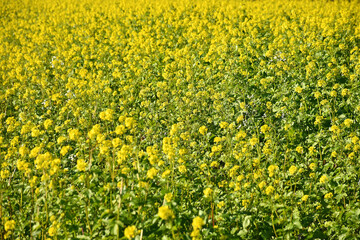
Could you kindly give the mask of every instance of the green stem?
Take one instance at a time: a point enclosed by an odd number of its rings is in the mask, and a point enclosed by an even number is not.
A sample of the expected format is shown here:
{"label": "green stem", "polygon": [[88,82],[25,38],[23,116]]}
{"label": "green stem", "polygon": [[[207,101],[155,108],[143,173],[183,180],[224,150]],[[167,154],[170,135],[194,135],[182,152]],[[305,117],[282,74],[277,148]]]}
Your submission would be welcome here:
{"label": "green stem", "polygon": [[274,223],[274,217],[272,213],[271,217],[272,221],[272,225],[274,233],[276,238],[278,237],[276,231],[276,229]]}
{"label": "green stem", "polygon": [[[91,237],[92,235],[92,231],[89,219],[89,214],[88,210],[90,206],[90,198],[88,198],[86,204],[85,210],[87,223],[90,233]],[[87,172],[86,177],[86,186],[89,191],[89,175]]]}

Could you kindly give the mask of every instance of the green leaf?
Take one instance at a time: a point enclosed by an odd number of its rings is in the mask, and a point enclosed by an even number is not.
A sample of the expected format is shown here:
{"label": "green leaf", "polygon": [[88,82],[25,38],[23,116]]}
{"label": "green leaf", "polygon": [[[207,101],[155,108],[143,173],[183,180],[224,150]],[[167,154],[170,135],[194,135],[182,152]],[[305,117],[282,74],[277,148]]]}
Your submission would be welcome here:
{"label": "green leaf", "polygon": [[81,239],[92,239],[88,236],[82,235],[77,235],[76,238]]}
{"label": "green leaf", "polygon": [[293,224],[296,228],[301,229],[302,227],[300,220],[300,213],[298,209],[299,208],[295,208],[293,212],[293,216],[292,221]]}
{"label": "green leaf", "polygon": [[118,224],[116,224],[113,226],[112,233],[117,236],[119,235],[119,228]]}
{"label": "green leaf", "polygon": [[243,228],[246,229],[250,224],[251,216],[246,216],[243,221]]}

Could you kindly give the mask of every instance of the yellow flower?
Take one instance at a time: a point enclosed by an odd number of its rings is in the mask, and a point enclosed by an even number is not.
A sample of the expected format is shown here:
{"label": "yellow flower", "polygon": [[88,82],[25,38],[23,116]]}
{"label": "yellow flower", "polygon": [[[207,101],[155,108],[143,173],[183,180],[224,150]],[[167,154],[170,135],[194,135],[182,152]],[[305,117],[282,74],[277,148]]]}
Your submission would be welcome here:
{"label": "yellow flower", "polygon": [[22,145],[19,149],[19,154],[22,156],[26,156],[24,155],[28,154],[29,150],[27,147],[23,146]]}
{"label": "yellow flower", "polygon": [[60,153],[62,156],[66,155],[71,148],[70,146],[65,146],[61,148]]}
{"label": "yellow flower", "polygon": [[242,206],[245,208],[247,208],[248,204],[249,206],[250,200],[244,199],[243,199],[242,202]]}
{"label": "yellow flower", "polygon": [[191,236],[193,240],[195,240],[199,239],[200,235],[200,230],[198,229],[194,229],[191,233],[191,235],[189,236]]}
{"label": "yellow flower", "polygon": [[204,220],[200,217],[198,216],[194,218],[192,224],[192,225],[195,230],[197,229],[201,229],[203,227],[204,223]]}
{"label": "yellow flower", "polygon": [[270,186],[268,186],[265,191],[267,195],[269,195],[273,194],[274,190],[275,191],[274,187]]}
{"label": "yellow flower", "polygon": [[244,102],[240,102],[240,108],[244,110],[246,107],[246,103]]}
{"label": "yellow flower", "polygon": [[325,117],[321,116],[316,116],[316,121],[314,123],[315,125],[319,125],[323,119]]}
{"label": "yellow flower", "polygon": [[350,119],[346,119],[345,121],[344,119],[344,124],[346,127],[350,127],[353,122],[354,121]]}
{"label": "yellow flower", "polygon": [[323,106],[327,104],[328,102],[328,100],[326,99],[323,100],[319,103]]}
{"label": "yellow flower", "polygon": [[299,86],[298,85],[295,89],[296,92],[300,94],[301,92],[302,94],[303,89]]}
{"label": "yellow flower", "polygon": [[304,202],[306,202],[308,200],[309,196],[310,195],[305,195],[300,199]]}
{"label": "yellow flower", "polygon": [[263,181],[258,184],[258,185],[260,189],[264,188],[266,186],[266,182],[264,181]]}
{"label": "yellow flower", "polygon": [[303,152],[303,147],[302,146],[298,146],[297,145],[296,150],[299,154],[302,154]]}
{"label": "yellow flower", "polygon": [[100,113],[99,115],[100,119],[110,121],[114,120],[113,119],[114,110],[110,109],[106,109],[106,110]]}
{"label": "yellow flower", "polygon": [[255,167],[259,165],[260,163],[260,159],[259,158],[255,158],[254,160],[253,158],[253,166]]}
{"label": "yellow flower", "polygon": [[158,215],[161,219],[166,220],[167,220],[171,219],[175,217],[173,211],[167,206],[163,206],[158,209]]}
{"label": "yellow flower", "polygon": [[182,165],[178,167],[180,173],[185,173],[187,170],[186,166],[184,165]]}
{"label": "yellow flower", "polygon": [[241,130],[235,135],[235,139],[237,140],[245,138],[247,134],[245,134],[247,133],[242,130]]}
{"label": "yellow flower", "polygon": [[228,127],[229,123],[225,122],[221,122],[220,125],[220,126],[222,129],[226,129]]}
{"label": "yellow flower", "polygon": [[330,192],[330,193],[325,194],[324,198],[327,199],[329,199],[333,197],[333,193]]}
{"label": "yellow flower", "polygon": [[205,135],[208,130],[205,126],[201,126],[199,129],[199,133],[203,135]]}
{"label": "yellow flower", "polygon": [[122,140],[118,138],[114,138],[112,141],[112,145],[115,149],[116,148],[122,144]]}
{"label": "yellow flower", "polygon": [[101,128],[99,124],[96,124],[96,126],[95,124],[89,132],[88,135],[90,139],[95,139],[93,138],[97,137],[98,134],[100,134],[100,128]]}
{"label": "yellow flower", "polygon": [[53,227],[50,227],[48,231],[50,237],[51,236],[55,236],[57,231],[56,227],[55,226],[51,226]]}
{"label": "yellow flower", "polygon": [[121,173],[125,175],[129,173],[131,169],[127,167],[124,167],[121,169]]}
{"label": "yellow flower", "polygon": [[31,136],[34,137],[38,137],[40,134],[40,132],[38,128],[37,127],[33,127],[31,130]]}
{"label": "yellow flower", "polygon": [[317,84],[319,86],[317,87],[322,87],[326,85],[326,81],[322,79],[320,80],[319,80]]}
{"label": "yellow flower", "polygon": [[330,127],[330,131],[334,133],[335,134],[339,134],[340,132],[340,128],[338,126],[334,125]]}
{"label": "yellow flower", "polygon": [[38,178],[37,176],[33,176],[32,179],[29,180],[29,183],[32,188],[34,187]]}
{"label": "yellow flower", "polygon": [[168,169],[164,171],[161,176],[163,178],[165,178],[170,175],[171,171]]}
{"label": "yellow flower", "polygon": [[129,226],[125,228],[124,232],[124,236],[128,239],[136,238],[134,237],[136,236],[138,231],[137,230],[136,226],[132,225],[133,226]]}
{"label": "yellow flower", "polygon": [[222,149],[222,145],[217,145],[219,146],[212,146],[212,150],[211,148],[212,152],[216,153],[214,152],[220,152]]}
{"label": "yellow flower", "polygon": [[203,192],[205,197],[206,197],[206,198],[211,196],[213,192],[214,191],[210,188],[206,188]]}
{"label": "yellow flower", "polygon": [[13,220],[10,220],[6,221],[4,226],[5,230],[6,231],[10,231],[14,229],[15,227],[15,221]]}
{"label": "yellow flower", "polygon": [[136,125],[136,121],[135,119],[131,117],[127,117],[126,119],[125,117],[125,126],[130,129],[134,127]]}
{"label": "yellow flower", "polygon": [[217,161],[213,161],[212,163],[211,161],[210,167],[216,168],[219,167],[219,163]]}
{"label": "yellow flower", "polygon": [[48,119],[44,121],[44,127],[46,130],[50,128],[49,127],[53,124],[53,121],[50,119]]}
{"label": "yellow flower", "polygon": [[268,168],[269,173],[269,177],[273,177],[275,172],[279,170],[279,167],[275,165],[270,165]]}
{"label": "yellow flower", "polygon": [[187,149],[183,148],[179,150],[179,155],[183,156],[184,155],[187,153]]}
{"label": "yellow flower", "polygon": [[319,183],[324,183],[328,181],[328,177],[326,175],[322,175],[324,176],[321,176],[319,181],[321,182]]}
{"label": "yellow flower", "polygon": [[71,140],[77,140],[80,136],[81,135],[78,129],[69,129],[68,132],[70,141]]}
{"label": "yellow flower", "polygon": [[253,147],[255,145],[259,142],[258,138],[254,137],[250,139],[250,143]]}
{"label": "yellow flower", "polygon": [[271,109],[272,105],[272,103],[270,102],[268,102],[266,103],[267,109]]}
{"label": "yellow flower", "polygon": [[57,140],[58,145],[59,144],[62,144],[63,142],[67,140],[68,139],[64,136],[60,136]]}
{"label": "yellow flower", "polygon": [[225,205],[225,203],[226,202],[222,201],[218,203],[217,206],[219,209],[223,208]]}
{"label": "yellow flower", "polygon": [[236,122],[238,123],[244,120],[244,116],[242,115],[241,115],[237,117]]}
{"label": "yellow flower", "polygon": [[321,97],[321,93],[317,91],[317,92],[314,93],[314,97],[317,99]]}
{"label": "yellow flower", "polygon": [[341,95],[344,97],[349,94],[349,90],[345,88],[345,89],[342,90]]}
{"label": "yellow flower", "polygon": [[29,156],[30,158],[34,158],[37,157],[37,156],[40,152],[41,151],[41,147],[37,147],[33,148],[30,152]]}
{"label": "yellow flower", "polygon": [[173,194],[172,193],[169,193],[165,194],[164,198],[167,202],[171,202],[173,197]]}
{"label": "yellow flower", "polygon": [[261,129],[260,127],[262,133],[265,133],[270,130],[270,127],[266,124],[262,126],[261,125]]}
{"label": "yellow flower", "polygon": [[289,168],[289,171],[290,175],[294,175],[297,171],[297,167],[293,165]]}
{"label": "yellow flower", "polygon": [[316,164],[315,163],[311,163],[309,166],[309,167],[313,172],[316,168]]}
{"label": "yellow flower", "polygon": [[85,171],[87,166],[87,163],[83,160],[85,159],[80,159],[78,160],[77,161],[77,170],[80,171]]}
{"label": "yellow flower", "polygon": [[153,167],[154,168],[149,169],[147,172],[147,178],[152,179],[157,175],[158,171],[158,170]]}

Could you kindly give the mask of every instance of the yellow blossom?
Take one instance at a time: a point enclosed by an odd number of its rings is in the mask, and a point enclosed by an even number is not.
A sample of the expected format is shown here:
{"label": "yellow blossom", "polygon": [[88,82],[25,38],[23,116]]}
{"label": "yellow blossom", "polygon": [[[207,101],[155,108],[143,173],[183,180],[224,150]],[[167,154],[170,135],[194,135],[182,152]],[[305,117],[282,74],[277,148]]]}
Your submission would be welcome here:
{"label": "yellow blossom", "polygon": [[196,229],[201,229],[203,226],[204,224],[204,220],[200,217],[198,216],[194,218],[192,224],[193,228]]}
{"label": "yellow blossom", "polygon": [[85,159],[80,159],[78,160],[77,161],[77,170],[80,171],[85,171],[87,166],[87,163],[83,160]]}
{"label": "yellow blossom", "polygon": [[308,200],[309,196],[310,195],[305,195],[300,199],[304,202],[306,202]]}
{"label": "yellow blossom", "polygon": [[309,167],[313,172],[316,168],[316,164],[315,163],[311,163],[309,166]]}
{"label": "yellow blossom", "polygon": [[152,179],[157,175],[158,171],[157,169],[153,168],[152,168],[148,170],[147,173],[147,178]]}
{"label": "yellow blossom", "polygon": [[346,127],[350,127],[353,122],[353,120],[349,119],[345,119],[344,122],[344,124]]}
{"label": "yellow blossom", "polygon": [[199,133],[203,135],[205,135],[208,129],[204,126],[201,126],[199,129]]}
{"label": "yellow blossom", "polygon": [[204,195],[206,198],[211,196],[213,192],[214,191],[210,188],[206,188],[203,192],[204,192]]}
{"label": "yellow blossom", "polygon": [[272,195],[275,190],[273,186],[268,186],[265,191],[266,194],[268,195]]}
{"label": "yellow blossom", "polygon": [[169,220],[174,218],[175,217],[173,211],[167,206],[163,206],[158,209],[158,215],[161,219],[165,220]]}
{"label": "yellow blossom", "polygon": [[250,139],[250,143],[253,147],[255,145],[259,142],[258,138],[254,137]]}
{"label": "yellow blossom", "polygon": [[294,175],[297,171],[297,167],[293,165],[289,168],[289,171],[290,175]]}
{"label": "yellow blossom", "polygon": [[15,227],[15,221],[13,220],[9,220],[7,221],[6,221],[4,225],[5,231],[10,231],[14,229]]}
{"label": "yellow blossom", "polygon": [[319,182],[322,183],[326,183],[328,181],[328,177],[326,175],[322,175],[324,176],[321,176]]}
{"label": "yellow blossom", "polygon": [[303,89],[299,86],[298,85],[295,89],[296,92],[298,93],[302,93]]}
{"label": "yellow blossom", "polygon": [[226,129],[228,127],[229,123],[225,122],[221,122],[220,125],[221,128]]}
{"label": "yellow blossom", "polygon": [[124,231],[124,235],[127,239],[131,239],[135,238],[135,235],[136,237],[138,231],[137,230],[136,226],[133,225],[131,226],[126,227]]}
{"label": "yellow blossom", "polygon": [[171,202],[173,198],[173,194],[172,193],[169,193],[165,194],[164,198],[167,202]]}
{"label": "yellow blossom", "polygon": [[329,199],[333,197],[333,193],[330,192],[330,193],[325,194],[324,198],[327,199]]}

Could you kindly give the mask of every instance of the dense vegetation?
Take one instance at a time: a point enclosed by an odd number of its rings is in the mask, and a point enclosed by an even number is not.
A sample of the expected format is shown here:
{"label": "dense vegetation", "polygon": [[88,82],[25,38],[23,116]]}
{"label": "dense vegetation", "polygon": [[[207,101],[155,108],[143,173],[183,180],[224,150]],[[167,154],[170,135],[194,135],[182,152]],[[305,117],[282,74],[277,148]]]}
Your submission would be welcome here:
{"label": "dense vegetation", "polygon": [[306,239],[354,239],[360,235],[359,173],[360,69],[360,7],[356,2],[296,1],[219,1],[197,0],[171,1],[53,0],[49,1],[1,0],[0,8],[0,239],[7,239]]}

